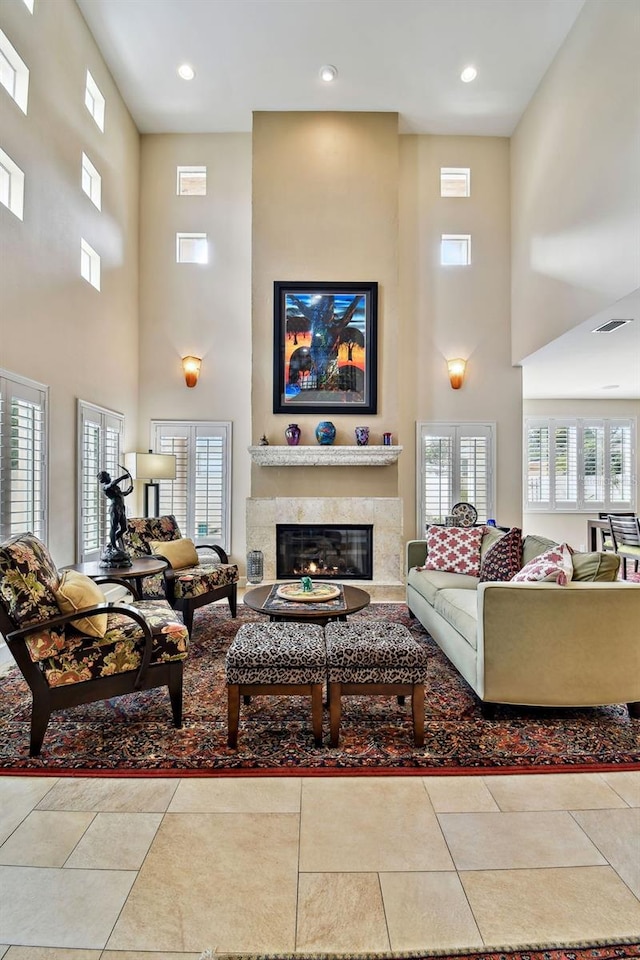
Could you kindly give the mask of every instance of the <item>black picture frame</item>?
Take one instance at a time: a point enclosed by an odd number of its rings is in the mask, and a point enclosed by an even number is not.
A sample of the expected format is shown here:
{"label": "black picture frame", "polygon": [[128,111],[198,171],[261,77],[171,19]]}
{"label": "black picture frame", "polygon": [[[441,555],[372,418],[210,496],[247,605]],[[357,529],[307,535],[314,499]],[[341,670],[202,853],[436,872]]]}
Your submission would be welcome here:
{"label": "black picture frame", "polygon": [[372,414],[377,413],[377,322],[378,282],[342,282],[274,281],[274,336],[273,413]]}

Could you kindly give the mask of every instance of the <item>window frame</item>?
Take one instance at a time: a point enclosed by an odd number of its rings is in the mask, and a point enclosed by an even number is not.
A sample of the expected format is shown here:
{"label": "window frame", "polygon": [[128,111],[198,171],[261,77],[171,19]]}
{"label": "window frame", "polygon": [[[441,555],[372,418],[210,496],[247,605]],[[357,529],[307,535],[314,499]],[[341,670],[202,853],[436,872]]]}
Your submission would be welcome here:
{"label": "window frame", "polygon": [[[84,151],[82,151],[81,168],[81,188],[85,194],[99,211],[101,211],[101,192],[102,178],[98,171]],[[85,185],[85,179],[89,182]]]}
{"label": "window frame", "polygon": [[24,207],[24,189],[25,177],[24,173],[6,152],[0,148],[0,168],[6,172],[7,178],[7,198],[0,197],[0,202],[8,208],[19,220],[23,221]]}
{"label": "window frame", "polygon": [[[523,512],[583,514],[593,514],[597,512],[615,512],[626,509],[636,509],[637,495],[637,420],[633,417],[545,417],[533,416],[524,418],[523,433]],[[558,429],[575,429],[575,499],[559,500],[557,495],[558,483],[557,476],[556,437]],[[630,493],[629,499],[613,500],[610,495],[611,489],[611,432],[614,427],[623,427],[629,429],[629,460],[627,477]],[[585,430],[604,429],[602,477],[605,496],[601,499],[587,499],[585,493],[585,449],[584,444]],[[530,469],[532,460],[529,454],[531,430],[547,429],[547,457],[548,495],[546,499],[531,500],[529,494],[531,480]]]}
{"label": "window frame", "polygon": [[[176,172],[176,184],[177,196],[207,196],[207,165],[177,165]],[[181,190],[183,176],[186,180],[190,174],[199,174],[202,178],[204,185],[204,190],[201,192],[192,192]]]}
{"label": "window frame", "polygon": [[[209,262],[209,249],[208,236],[206,232],[176,232],[176,263],[181,264],[207,265]],[[181,255],[181,244],[183,240],[192,241],[204,240],[205,251],[206,255],[205,259],[184,259]]]}
{"label": "window frame", "polygon": [[106,102],[105,98],[88,68],[86,74],[84,98],[84,104],[100,131],[104,132],[106,106]]}
{"label": "window frame", "polygon": [[33,457],[33,463],[41,466],[39,477],[41,488],[41,495],[39,513],[39,525],[30,521],[28,528],[45,543],[48,537],[49,517],[49,386],[0,368],[0,460],[0,541],[16,533],[27,530],[11,530],[11,519],[12,493],[12,483],[10,473],[8,481],[4,471],[4,465],[11,456],[11,431],[3,427],[5,405],[15,398],[40,407],[41,412],[41,444],[42,454],[40,458]]}
{"label": "window frame", "polygon": [[[458,199],[469,198],[471,195],[471,167],[440,167],[440,197],[447,199]],[[443,192],[444,185],[447,180],[450,182],[460,182],[465,184],[465,193],[449,193]]]}
{"label": "window frame", "polygon": [[[472,239],[471,234],[441,234],[440,251],[440,266],[448,268],[456,268],[467,267],[471,265],[471,243]],[[457,262],[449,262],[444,259],[445,244],[448,242],[460,242],[464,240],[466,251],[466,260]]]}
{"label": "window frame", "polygon": [[[170,452],[161,448],[162,434],[169,435],[172,430],[177,437],[181,431],[187,436],[187,465],[185,503],[186,524],[179,524],[183,536],[189,537],[199,544],[214,543],[221,546],[228,555],[231,550],[232,437],[232,421],[152,420],[150,424],[150,448],[156,453]],[[212,437],[220,437],[222,441],[222,459],[223,463],[221,515],[222,527],[220,538],[215,538],[209,535],[200,536],[196,533],[195,464],[196,441],[199,430],[202,436],[206,436],[208,431]],[[160,486],[159,496],[160,512],[162,512],[163,487],[179,482],[179,476],[176,481],[166,480],[158,481]],[[179,453],[177,463],[179,469]]]}
{"label": "window frame", "polygon": [[425,439],[430,436],[450,436],[453,444],[453,452],[452,461],[454,468],[458,468],[458,472],[452,479],[450,508],[462,499],[461,492],[462,479],[459,470],[460,463],[459,454],[461,438],[479,435],[485,436],[487,443],[486,485],[485,489],[487,513],[487,519],[496,517],[496,475],[497,453],[497,427],[494,421],[416,421],[416,530],[420,539],[425,536],[427,524],[427,515],[424,491],[426,486],[425,458],[423,454]]}
{"label": "window frame", "polygon": [[[81,238],[81,247],[80,276],[100,293],[101,288],[101,260],[100,256],[82,236]],[[89,265],[88,273],[85,269],[85,256]]]}
{"label": "window frame", "polygon": [[[102,550],[109,539],[109,503],[100,490],[96,471],[95,482],[96,500],[98,512],[97,528],[98,545],[94,547],[86,547],[85,530],[84,484],[87,469],[85,451],[85,424],[90,422],[98,427],[99,439],[98,470],[113,470],[113,466],[124,462],[124,441],[125,419],[123,414],[78,398],[77,405],[76,443],[77,449],[77,534],[76,547],[78,562],[98,561]],[[113,463],[109,462],[109,458],[106,452],[108,430],[113,430],[117,435],[117,452]]]}
{"label": "window frame", "polygon": [[7,86],[4,81],[0,81],[0,85],[26,116],[28,109],[29,79],[29,69],[16,50],[4,32],[0,28],[0,53],[13,73],[11,87]]}

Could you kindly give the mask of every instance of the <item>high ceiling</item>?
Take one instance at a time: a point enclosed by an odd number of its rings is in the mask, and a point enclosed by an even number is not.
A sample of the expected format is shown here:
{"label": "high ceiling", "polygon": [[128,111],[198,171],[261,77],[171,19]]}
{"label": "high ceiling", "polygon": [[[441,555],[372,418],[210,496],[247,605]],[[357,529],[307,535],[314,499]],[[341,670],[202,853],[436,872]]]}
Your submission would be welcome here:
{"label": "high ceiling", "polygon": [[[398,111],[401,132],[447,134],[510,136],[539,83],[577,17],[585,0],[76,0],[141,133],[181,133],[251,131],[252,111],[293,110]],[[335,65],[339,75],[332,85],[321,82],[318,71],[325,64]],[[475,65],[479,75],[473,83],[461,83],[460,72],[469,62]],[[197,71],[193,81],[180,80],[175,70],[186,61]]]}
{"label": "high ceiling", "polygon": [[[584,0],[76,0],[141,133],[191,133],[251,131],[253,111],[287,110],[398,111],[400,133],[510,136],[584,4]],[[637,293],[625,303],[616,305],[552,343],[524,362],[523,389],[525,397],[553,396],[606,398],[640,397],[640,305]],[[622,314],[637,319],[611,336],[590,333],[602,320]],[[319,80],[320,66],[334,64],[339,74],[331,85]],[[464,84],[459,72],[470,63],[478,69],[477,80]],[[179,64],[192,64],[196,78],[185,82],[176,74]]]}

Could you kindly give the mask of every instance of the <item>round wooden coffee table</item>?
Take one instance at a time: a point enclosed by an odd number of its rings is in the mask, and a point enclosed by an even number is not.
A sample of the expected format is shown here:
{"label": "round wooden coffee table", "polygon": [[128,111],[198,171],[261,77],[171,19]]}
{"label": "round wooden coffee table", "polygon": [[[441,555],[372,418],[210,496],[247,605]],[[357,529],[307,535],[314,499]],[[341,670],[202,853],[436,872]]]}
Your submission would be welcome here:
{"label": "round wooden coffee table", "polygon": [[266,584],[248,591],[244,597],[244,603],[253,610],[268,616],[272,622],[281,622],[292,621],[311,622],[323,625],[331,621],[346,621],[348,615],[356,612],[367,606],[370,602],[370,595],[363,589],[343,584],[344,604],[333,612],[327,608],[326,604],[310,602],[305,603],[284,601],[275,608],[271,607],[265,608],[265,603],[271,594],[274,584]]}

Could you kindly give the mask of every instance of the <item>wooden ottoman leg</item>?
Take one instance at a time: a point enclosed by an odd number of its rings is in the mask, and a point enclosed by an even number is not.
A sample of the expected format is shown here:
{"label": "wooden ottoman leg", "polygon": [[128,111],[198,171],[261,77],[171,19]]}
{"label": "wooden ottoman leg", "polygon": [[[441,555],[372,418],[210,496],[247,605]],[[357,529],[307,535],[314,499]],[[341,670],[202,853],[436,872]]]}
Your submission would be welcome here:
{"label": "wooden ottoman leg", "polygon": [[341,713],[341,684],[337,682],[330,682],[329,687],[330,732],[330,740],[331,746],[337,747],[339,743],[339,733]]}
{"label": "wooden ottoman leg", "polygon": [[228,684],[228,746],[233,749],[237,749],[237,745],[239,722],[240,700],[240,688],[238,684]]}
{"label": "wooden ottoman leg", "polygon": [[415,746],[420,747],[424,747],[424,722],[425,718],[424,707],[424,684],[414,684],[412,688],[412,711],[413,719],[414,741]]}
{"label": "wooden ottoman leg", "polygon": [[315,745],[322,746],[322,730],[323,708],[322,683],[313,683],[311,686],[312,712],[312,726]]}

